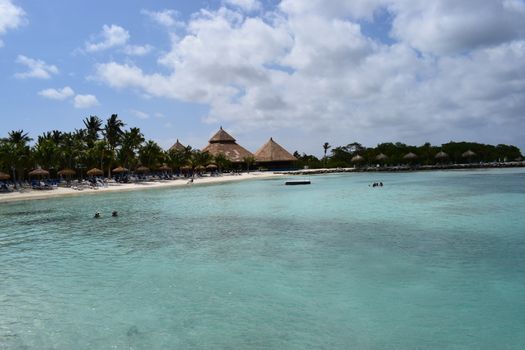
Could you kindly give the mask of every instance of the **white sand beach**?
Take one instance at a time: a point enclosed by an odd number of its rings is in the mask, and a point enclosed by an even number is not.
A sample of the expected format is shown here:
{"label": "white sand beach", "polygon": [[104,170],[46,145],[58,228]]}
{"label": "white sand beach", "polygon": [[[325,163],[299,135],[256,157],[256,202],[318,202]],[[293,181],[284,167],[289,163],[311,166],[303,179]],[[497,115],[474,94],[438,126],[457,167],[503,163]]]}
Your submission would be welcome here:
{"label": "white sand beach", "polygon": [[117,183],[109,183],[107,187],[89,188],[85,188],[81,190],[68,187],[60,187],[50,190],[31,190],[17,191],[6,193],[0,193],[0,203],[24,200],[30,200],[43,199],[55,197],[90,194],[124,191],[143,190],[147,189],[162,188],[181,186],[192,186],[208,184],[213,184],[236,181],[241,181],[253,179],[259,179],[277,177],[282,177],[283,175],[270,172],[249,172],[251,173],[229,174],[213,177],[208,176],[195,178],[191,184],[187,178],[183,178],[171,180],[160,180],[149,182],[129,183],[125,184]]}

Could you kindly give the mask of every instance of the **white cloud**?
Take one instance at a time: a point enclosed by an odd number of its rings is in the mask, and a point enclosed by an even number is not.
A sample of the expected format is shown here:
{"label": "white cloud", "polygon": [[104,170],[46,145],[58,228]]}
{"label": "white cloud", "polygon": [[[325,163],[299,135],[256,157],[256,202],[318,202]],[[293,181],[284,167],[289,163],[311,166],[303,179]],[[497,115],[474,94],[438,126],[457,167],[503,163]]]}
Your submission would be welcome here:
{"label": "white cloud", "polygon": [[58,68],[54,65],[48,65],[43,60],[33,59],[23,55],[18,55],[16,62],[25,66],[28,68],[28,71],[21,73],[16,73],[15,77],[20,79],[33,78],[44,79],[48,79],[54,74],[58,74]]}
{"label": "white cloud", "polygon": [[131,114],[140,119],[149,119],[150,117],[150,115],[144,112],[139,110],[131,109],[130,112]]}
{"label": "white cloud", "polygon": [[421,0],[412,2],[400,1],[393,1],[389,8],[395,15],[391,34],[396,38],[409,44],[419,50],[435,54],[460,53],[480,47],[496,45],[523,37],[525,33],[525,5],[524,1],[506,0],[465,0],[461,1],[451,0],[444,0],[433,2]]}
{"label": "white cloud", "polygon": [[[0,0],[0,36],[4,35],[8,30],[15,29],[27,22],[26,17],[25,11],[20,7],[13,4],[11,0]],[[0,37],[0,47],[3,47],[3,42]]]}
{"label": "white cloud", "polygon": [[80,109],[93,107],[99,105],[99,103],[96,97],[96,96],[88,94],[84,95],[77,94],[74,98],[74,107]]}
{"label": "white cloud", "polygon": [[141,13],[160,25],[167,27],[181,26],[184,25],[184,22],[177,20],[178,12],[174,10],[167,9],[162,11],[150,11],[143,9]]}
{"label": "white cloud", "polygon": [[258,10],[262,9],[262,7],[261,3],[257,0],[224,0],[225,3],[242,9],[249,12]]}
{"label": "white cloud", "polygon": [[[187,24],[185,36],[172,38],[172,49],[157,60],[162,67],[158,72],[148,73],[137,65],[112,61],[97,65],[95,78],[110,86],[120,89],[130,88],[153,97],[160,97],[207,104],[210,108],[206,120],[211,123],[231,125],[236,132],[289,128],[311,134],[334,143],[358,141],[368,144],[387,141],[420,142],[446,142],[452,139],[468,139],[494,143],[519,141],[525,122],[525,34],[520,20],[522,3],[516,0],[454,2],[445,0],[447,7],[441,3],[401,0],[354,1],[316,0],[302,2],[283,0],[275,11],[263,13],[260,17],[246,16],[240,11],[222,7],[215,11],[201,10]],[[376,21],[374,15],[379,9],[388,10],[393,17],[391,32],[396,38],[395,44],[384,44],[381,40],[364,36],[361,25],[361,20]],[[474,19],[472,13],[480,14],[481,22]],[[475,35],[474,27],[478,27],[479,36]],[[467,12],[465,2],[471,7]]]}
{"label": "white cloud", "polygon": [[43,90],[42,90],[37,94],[39,95],[46,98],[56,100],[64,100],[74,95],[74,92],[72,88],[68,86],[65,87],[61,89],[55,89],[51,88]]}
{"label": "white cloud", "polygon": [[[98,37],[89,42],[85,42],[85,50],[88,52],[95,52],[105,50],[111,48],[120,46],[124,46],[128,41],[130,37],[129,32],[123,28],[117,25],[113,24],[109,26],[104,24],[102,31],[98,36]],[[98,42],[94,42],[92,41],[98,39]]]}
{"label": "white cloud", "polygon": [[148,45],[139,46],[135,45],[127,45],[124,49],[123,51],[128,55],[135,56],[143,56],[151,52],[153,48],[152,46]]}

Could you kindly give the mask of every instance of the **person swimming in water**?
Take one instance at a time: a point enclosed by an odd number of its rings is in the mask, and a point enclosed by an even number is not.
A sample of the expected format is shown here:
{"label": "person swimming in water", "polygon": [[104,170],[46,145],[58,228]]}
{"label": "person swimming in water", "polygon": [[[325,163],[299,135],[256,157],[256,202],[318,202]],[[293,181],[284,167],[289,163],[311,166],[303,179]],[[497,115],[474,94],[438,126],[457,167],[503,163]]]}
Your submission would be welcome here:
{"label": "person swimming in water", "polygon": [[112,213],[112,217],[117,217],[118,216],[118,212],[117,211],[113,211]]}
{"label": "person swimming in water", "polygon": [[100,218],[100,213],[98,212],[96,212],[94,216],[94,218]]}

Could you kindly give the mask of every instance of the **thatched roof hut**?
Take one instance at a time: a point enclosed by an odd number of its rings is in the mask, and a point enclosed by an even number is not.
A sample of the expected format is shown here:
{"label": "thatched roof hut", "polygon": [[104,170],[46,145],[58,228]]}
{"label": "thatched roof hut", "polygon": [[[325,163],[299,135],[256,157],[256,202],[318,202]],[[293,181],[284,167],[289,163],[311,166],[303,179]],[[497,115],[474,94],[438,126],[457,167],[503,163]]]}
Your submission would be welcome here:
{"label": "thatched roof hut", "polygon": [[441,151],[439,152],[435,155],[436,160],[437,159],[445,159],[449,157],[448,154],[443,151]]}
{"label": "thatched roof hut", "polygon": [[118,167],[112,170],[113,173],[122,173],[130,171],[128,169],[121,166]]}
{"label": "thatched roof hut", "polygon": [[477,155],[476,153],[470,150],[468,150],[462,154],[462,157],[465,158],[469,158],[473,157]]}
{"label": "thatched roof hut", "polygon": [[162,165],[162,166],[158,168],[158,170],[163,171],[170,171],[173,169],[165,164]]}
{"label": "thatched roof hut", "polygon": [[413,160],[418,158],[417,155],[411,152],[407,153],[407,154],[403,156],[403,159],[408,160]]}
{"label": "thatched roof hut", "polygon": [[137,170],[134,171],[141,173],[145,173],[150,171],[150,169],[149,168],[144,166],[141,166],[135,169]]}
{"label": "thatched roof hut", "polygon": [[76,174],[76,171],[72,169],[66,168],[57,172],[58,175],[61,176],[71,176]]}
{"label": "thatched roof hut", "polygon": [[383,161],[389,158],[387,157],[389,156],[384,155],[386,154],[381,153],[374,158],[379,161]]}
{"label": "thatched roof hut", "polygon": [[10,179],[10,175],[6,173],[2,172],[0,172],[0,180],[8,180]]}
{"label": "thatched roof hut", "polygon": [[177,139],[175,144],[172,145],[169,150],[172,151],[178,151],[185,150],[186,148],[186,146],[185,146],[179,142],[179,140]]}
{"label": "thatched roof hut", "polygon": [[101,176],[105,173],[100,169],[96,168],[93,168],[89,170],[88,169],[87,174],[89,176]]}
{"label": "thatched roof hut", "polygon": [[355,155],[355,156],[351,158],[351,162],[354,163],[358,163],[364,161],[364,157],[363,157],[360,155]]}
{"label": "thatched roof hut", "polygon": [[49,171],[46,170],[41,168],[37,168],[27,174],[30,176],[49,176]]}
{"label": "thatched roof hut", "polygon": [[273,138],[271,138],[254,153],[255,158],[258,163],[275,162],[292,162],[297,160],[296,158],[280,145],[273,140]]}
{"label": "thatched roof hut", "polygon": [[242,163],[244,158],[253,157],[253,154],[241,146],[237,144],[235,139],[220,127],[219,131],[209,140],[209,144],[201,151],[205,152],[209,152],[212,156],[216,156],[222,154],[226,158],[233,163]]}

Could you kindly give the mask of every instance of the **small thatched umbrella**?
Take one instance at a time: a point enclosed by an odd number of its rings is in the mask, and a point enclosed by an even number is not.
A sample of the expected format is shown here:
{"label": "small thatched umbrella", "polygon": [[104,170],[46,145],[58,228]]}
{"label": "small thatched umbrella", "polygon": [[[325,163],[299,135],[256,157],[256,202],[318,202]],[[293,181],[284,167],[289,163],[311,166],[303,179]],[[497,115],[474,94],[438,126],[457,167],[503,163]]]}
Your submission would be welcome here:
{"label": "small thatched umbrella", "polygon": [[207,169],[203,166],[201,165],[200,165],[196,167],[195,166],[195,170],[199,172],[201,172]]}
{"label": "small thatched umbrella", "polygon": [[2,172],[0,172],[0,180],[8,180],[10,179],[10,175],[6,173]]}
{"label": "small thatched umbrella", "polygon": [[150,169],[149,168],[144,166],[142,166],[138,167],[135,171],[141,173],[145,173],[150,171]]}
{"label": "small thatched umbrella", "polygon": [[101,176],[105,173],[103,171],[97,168],[93,168],[89,170],[88,169],[87,174],[89,176]]}
{"label": "small thatched umbrella", "polygon": [[181,169],[179,170],[184,171],[188,171],[192,169],[190,166],[183,166],[179,168]]}
{"label": "small thatched umbrella", "polygon": [[438,152],[435,156],[436,159],[445,159],[449,157],[448,154],[442,151]]}
{"label": "small thatched umbrella", "polygon": [[37,168],[27,174],[30,176],[38,176],[40,177],[49,176],[49,171],[46,170],[41,168]]}
{"label": "small thatched umbrella", "polygon": [[112,170],[113,173],[124,173],[129,171],[129,170],[123,167],[120,166]]}
{"label": "small thatched umbrella", "polygon": [[386,154],[381,153],[375,157],[376,160],[380,161],[384,161],[389,158],[387,157],[389,156],[384,155]]}
{"label": "small thatched umbrella", "polygon": [[60,176],[72,176],[76,174],[76,171],[72,169],[67,168],[62,170],[61,170],[56,173]]}
{"label": "small thatched umbrella", "polygon": [[465,152],[462,155],[463,158],[470,158],[476,156],[476,153],[472,152],[474,151],[469,150]]}
{"label": "small thatched umbrella", "polygon": [[410,152],[405,155],[404,155],[403,159],[408,160],[414,160],[418,158],[417,155],[411,152]]}
{"label": "small thatched umbrella", "polygon": [[213,163],[211,163],[206,166],[206,170],[208,170],[212,171],[217,169],[219,167],[215,164]]}
{"label": "small thatched umbrella", "polygon": [[353,157],[352,156],[351,162],[356,163],[358,163],[364,161],[364,158],[362,156],[358,155],[357,155]]}
{"label": "small thatched umbrella", "polygon": [[165,164],[162,165],[162,166],[158,168],[158,170],[163,171],[170,171],[173,169]]}

